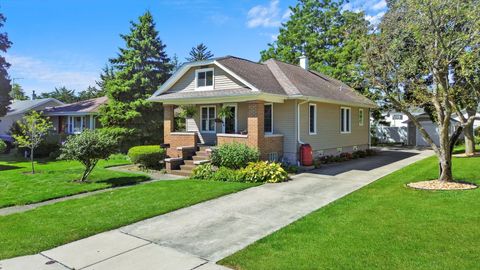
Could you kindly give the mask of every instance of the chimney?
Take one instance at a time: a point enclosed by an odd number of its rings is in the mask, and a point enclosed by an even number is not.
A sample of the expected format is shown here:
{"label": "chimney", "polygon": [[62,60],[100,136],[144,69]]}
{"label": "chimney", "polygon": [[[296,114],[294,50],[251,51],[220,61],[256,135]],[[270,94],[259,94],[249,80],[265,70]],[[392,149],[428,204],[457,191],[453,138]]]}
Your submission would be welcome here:
{"label": "chimney", "polygon": [[309,66],[308,57],[303,54],[299,59],[299,66],[304,69],[307,70],[309,69]]}
{"label": "chimney", "polygon": [[35,91],[36,90],[33,90],[32,95],[32,100],[35,100],[37,97]]}

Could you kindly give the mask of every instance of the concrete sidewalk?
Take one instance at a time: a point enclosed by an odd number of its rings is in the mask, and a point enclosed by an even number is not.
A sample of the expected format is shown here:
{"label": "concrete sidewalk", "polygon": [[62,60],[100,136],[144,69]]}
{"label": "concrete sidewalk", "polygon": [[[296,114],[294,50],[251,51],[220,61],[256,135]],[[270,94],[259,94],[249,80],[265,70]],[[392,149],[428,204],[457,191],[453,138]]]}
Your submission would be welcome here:
{"label": "concrete sidewalk", "polygon": [[129,269],[141,270],[146,269],[226,269],[214,263],[331,202],[344,196],[396,170],[433,154],[432,150],[419,152],[412,151],[382,151],[379,156],[326,166],[313,172],[297,175],[289,182],[278,184],[266,184],[149,219],[112,231],[100,234],[31,256],[16,258],[0,262],[0,270],[30,269],[88,269],[93,270],[114,269],[118,270]]}

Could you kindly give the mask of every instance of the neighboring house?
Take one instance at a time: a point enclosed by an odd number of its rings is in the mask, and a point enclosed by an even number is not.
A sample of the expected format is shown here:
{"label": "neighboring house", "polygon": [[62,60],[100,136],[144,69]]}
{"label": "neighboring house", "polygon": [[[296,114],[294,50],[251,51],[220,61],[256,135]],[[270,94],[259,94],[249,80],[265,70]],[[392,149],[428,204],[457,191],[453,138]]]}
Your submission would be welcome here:
{"label": "neighboring house", "polygon": [[47,99],[42,99],[26,100],[22,101],[16,100],[12,102],[9,106],[9,110],[5,116],[0,118],[0,135],[4,135],[9,133],[11,127],[16,121],[21,120],[24,115],[29,112],[34,110],[39,111],[43,110],[48,107],[55,106],[59,106],[65,104],[53,98],[45,98]]}
{"label": "neighboring house", "polygon": [[[426,142],[422,135],[416,127],[412,121],[408,120],[404,122],[408,128],[408,145],[420,147],[430,147],[430,143]],[[433,122],[430,118],[428,114],[424,113],[416,116],[417,119],[430,136],[436,145],[439,145],[439,140],[438,125]],[[456,124],[459,122],[453,118],[451,120],[449,134],[453,134]]]}
{"label": "neighboring house", "polygon": [[[408,120],[408,116],[402,112],[393,110],[391,111],[387,111],[382,113],[382,118],[381,124],[375,125],[375,136],[379,143],[397,143],[408,144],[408,123],[405,121]],[[420,108],[417,108],[410,111],[415,116],[424,113],[424,110]]]}
{"label": "neighboring house", "polygon": [[[262,159],[281,160],[297,163],[299,154],[299,145],[306,143],[311,144],[315,155],[327,155],[369,148],[369,121],[370,109],[376,107],[374,103],[343,83],[319,73],[308,69],[308,60],[304,57],[300,59],[300,66],[292,65],[272,59],[259,63],[231,56],[227,56],[209,60],[187,63],[174,73],[149,100],[164,103],[164,143],[170,145],[166,153],[171,157],[183,157],[182,147],[205,145],[220,145],[233,142],[243,143],[259,149]],[[194,105],[197,109],[197,114],[191,119],[187,119],[186,132],[176,132],[174,119],[176,108],[180,105]],[[228,107],[234,115],[232,119],[219,119],[218,112],[223,107]]]}
{"label": "neighboring house", "polygon": [[95,129],[101,127],[98,118],[100,106],[104,104],[108,101],[107,97],[101,97],[99,98],[91,99],[74,103],[51,107],[45,109],[44,114],[50,117],[54,127],[54,130],[59,134],[78,134],[87,129]]}

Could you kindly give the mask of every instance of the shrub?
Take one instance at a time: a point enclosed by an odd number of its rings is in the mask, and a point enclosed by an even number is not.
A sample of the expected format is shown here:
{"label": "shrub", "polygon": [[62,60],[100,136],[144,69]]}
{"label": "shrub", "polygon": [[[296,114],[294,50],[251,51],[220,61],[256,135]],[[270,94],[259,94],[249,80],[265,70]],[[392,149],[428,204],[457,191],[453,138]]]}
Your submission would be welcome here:
{"label": "shrub", "polygon": [[257,162],[252,162],[248,164],[245,168],[241,170],[241,177],[243,181],[248,182],[254,182],[252,183],[262,182],[275,183],[282,182],[288,179],[288,173],[277,163],[271,163],[264,161]]}
{"label": "shrub", "polygon": [[206,164],[202,164],[194,168],[193,171],[191,178],[195,179],[204,180],[208,180],[212,178],[214,174],[212,164],[208,163],[204,163]]}
{"label": "shrub", "polygon": [[6,143],[2,140],[0,140],[0,154],[2,154],[6,152],[7,148],[7,147]]}
{"label": "shrub", "polygon": [[69,137],[61,149],[60,159],[71,160],[76,160],[82,163],[85,167],[84,173],[82,175],[80,182],[84,182],[93,170],[100,159],[107,159],[111,154],[115,152],[116,144],[116,140],[109,136],[99,132],[86,130],[81,133],[81,134]]}
{"label": "shrub", "polygon": [[377,154],[377,152],[373,149],[367,149],[365,150],[366,156],[373,156]]}
{"label": "shrub", "polygon": [[348,152],[345,152],[340,154],[340,159],[341,157],[342,161],[347,161],[352,159],[353,157],[353,155],[352,154]]}
{"label": "shrub", "polygon": [[296,174],[298,172],[299,168],[297,165],[290,164],[286,163],[282,163],[281,165],[284,170],[288,173],[291,173]]}
{"label": "shrub", "polygon": [[366,152],[362,150],[357,150],[359,151],[355,151],[353,154],[353,157],[356,158],[365,158],[366,156]]}
{"label": "shrub", "polygon": [[232,182],[241,182],[243,181],[240,170],[233,170],[225,167],[221,167],[211,176],[211,180],[215,181]]}
{"label": "shrub", "polygon": [[160,168],[160,161],[165,158],[165,149],[161,148],[160,145],[146,145],[144,146],[137,146],[130,148],[128,152],[128,156],[132,163],[139,164],[143,168],[156,169]]}
{"label": "shrub", "polygon": [[226,167],[232,169],[238,169],[243,168],[248,165],[249,162],[255,162],[259,160],[259,153],[257,149],[251,148],[244,144],[236,143],[230,144],[225,144],[212,151],[212,157],[211,155],[212,164],[218,167]]}

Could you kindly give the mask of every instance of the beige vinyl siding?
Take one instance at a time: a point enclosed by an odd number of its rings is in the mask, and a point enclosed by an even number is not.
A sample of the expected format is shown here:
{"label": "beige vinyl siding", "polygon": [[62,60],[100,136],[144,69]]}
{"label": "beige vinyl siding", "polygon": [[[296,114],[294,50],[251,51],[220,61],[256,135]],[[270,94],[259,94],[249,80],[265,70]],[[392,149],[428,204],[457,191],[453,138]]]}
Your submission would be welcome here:
{"label": "beige vinyl siding", "polygon": [[198,69],[210,68],[214,67],[214,90],[234,89],[241,88],[246,86],[239,81],[228,74],[222,69],[212,65],[208,65],[210,66],[194,67],[192,68],[185,73],[167,92],[170,93],[174,92],[187,91],[195,91],[195,70]]}
{"label": "beige vinyl siding", "polygon": [[289,157],[291,159],[296,158],[297,151],[296,124],[296,104],[295,100],[285,100],[285,103],[273,103],[273,128],[274,134],[284,134],[284,141],[283,146],[284,152],[284,156]]}
{"label": "beige vinyl siding", "polygon": [[[341,147],[346,151],[350,151],[352,146],[361,146],[368,145],[369,136],[368,127],[368,108],[364,108],[364,126],[359,126],[359,107],[343,106],[334,104],[310,102],[301,105],[301,128],[300,132],[302,141],[311,144],[314,151],[331,149],[335,149]],[[347,107],[351,109],[351,133],[340,133],[340,111],[341,107]],[[308,104],[312,103],[317,104],[317,126],[316,135],[309,135],[308,116]]]}

